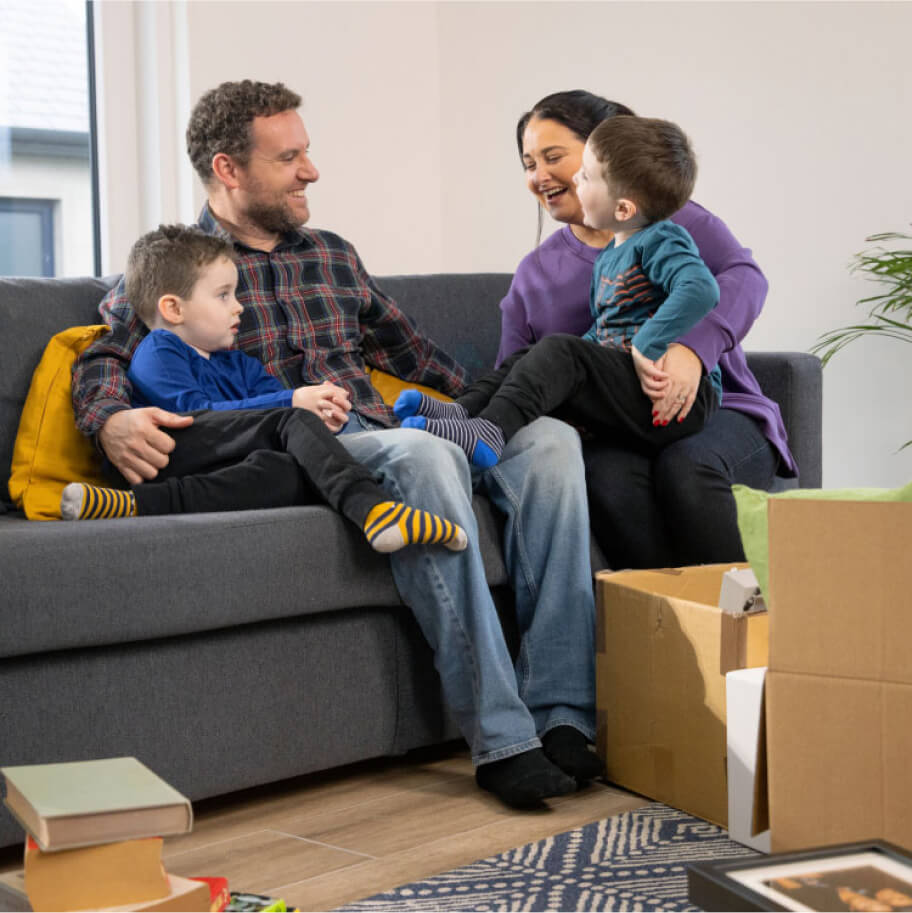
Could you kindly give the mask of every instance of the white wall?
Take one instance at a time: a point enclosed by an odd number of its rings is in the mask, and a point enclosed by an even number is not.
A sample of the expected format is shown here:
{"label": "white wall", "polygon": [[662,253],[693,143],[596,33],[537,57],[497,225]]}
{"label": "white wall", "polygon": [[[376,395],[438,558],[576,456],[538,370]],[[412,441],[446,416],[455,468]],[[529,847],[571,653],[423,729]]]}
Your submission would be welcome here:
{"label": "white wall", "polygon": [[[312,141],[312,155],[322,177],[309,194],[314,225],[339,232],[353,242],[374,274],[438,272],[449,261],[443,249],[441,200],[444,180],[441,172],[438,7],[434,3],[258,2],[200,2],[189,4],[190,77],[193,100],[221,81],[243,78],[285,82],[303,96],[302,113]],[[471,263],[448,268],[472,271]]]}
{"label": "white wall", "polygon": [[[851,257],[874,231],[907,230],[912,219],[912,68],[907,44],[912,28],[912,4],[904,2],[770,3],[381,2],[192,2],[173,6],[185,23],[191,99],[224,79],[283,80],[304,95],[303,113],[322,178],[312,192],[313,224],[338,231],[353,241],[374,274],[512,269],[534,241],[535,210],[519,169],[514,137],[515,119],[544,93],[582,87],[616,98],[643,114],[675,119],[689,132],[700,156],[701,173],[695,198],[722,216],[754,253],[771,281],[769,301],[746,346],[755,349],[808,349],[820,333],[862,316],[853,303],[870,289],[846,271]],[[898,342],[871,340],[852,345],[825,370],[824,485],[893,486],[912,479],[912,449],[895,452],[912,434],[910,351]]]}

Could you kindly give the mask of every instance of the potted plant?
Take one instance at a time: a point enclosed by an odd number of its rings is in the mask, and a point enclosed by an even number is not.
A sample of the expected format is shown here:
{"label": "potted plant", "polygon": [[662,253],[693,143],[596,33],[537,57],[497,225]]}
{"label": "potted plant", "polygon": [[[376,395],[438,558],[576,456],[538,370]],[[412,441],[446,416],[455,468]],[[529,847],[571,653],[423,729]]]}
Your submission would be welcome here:
{"label": "potted plant", "polygon": [[[856,255],[851,270],[884,285],[882,293],[861,299],[857,304],[869,307],[867,321],[831,331],[821,336],[811,351],[820,353],[824,367],[834,355],[851,342],[865,335],[880,335],[912,343],[912,250],[898,250],[879,247]],[[881,233],[866,238],[867,242],[911,242],[912,236],[900,233]],[[912,445],[911,439],[899,449]]]}

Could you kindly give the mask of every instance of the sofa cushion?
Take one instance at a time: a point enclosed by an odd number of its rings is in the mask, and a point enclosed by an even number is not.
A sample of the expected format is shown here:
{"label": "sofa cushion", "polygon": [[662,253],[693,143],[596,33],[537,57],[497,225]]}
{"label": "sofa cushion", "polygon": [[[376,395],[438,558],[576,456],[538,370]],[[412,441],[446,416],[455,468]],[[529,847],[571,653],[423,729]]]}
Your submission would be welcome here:
{"label": "sofa cushion", "polygon": [[23,409],[14,446],[9,488],[9,493],[16,507],[23,509],[29,520],[60,520],[60,501],[63,488],[70,482],[81,481],[99,485],[109,484],[103,475],[100,458],[91,441],[77,430],[71,400],[73,365],[78,355],[110,329],[105,324],[70,328],[52,337],[35,371]]}
{"label": "sofa cushion", "polygon": [[376,281],[379,287],[394,299],[402,310],[416,321],[420,329],[461,363],[473,379],[493,368],[499,346],[501,323],[500,302],[509,289],[512,276],[506,273],[477,273],[397,276],[378,277]]}
{"label": "sofa cushion", "polygon": [[68,279],[10,278],[0,278],[0,364],[3,368],[0,372],[0,500],[8,501],[7,482],[9,478],[13,447],[20,416],[33,374],[50,339],[66,327],[98,323],[97,305],[117,277]]}
{"label": "sofa cushion", "polygon": [[[0,578],[6,591],[17,594],[15,599],[0,601],[0,658],[52,650],[117,644],[219,629],[253,622],[362,607],[402,605],[386,558],[370,549],[359,529],[326,506],[306,506],[235,512],[178,515],[61,523],[34,523],[9,514],[0,516]],[[488,581],[492,586],[507,583],[499,546],[503,523],[484,498],[475,498],[478,536]]]}
{"label": "sofa cushion", "polygon": [[368,368],[367,373],[373,386],[380,394],[386,404],[394,405],[400,393],[407,389],[415,389],[433,398],[446,402],[452,402],[452,398],[438,391],[424,385],[409,381],[406,381],[378,369]]}
{"label": "sofa cushion", "polygon": [[[800,485],[806,488],[816,488],[822,485],[822,364],[817,356],[799,352],[756,352],[746,352],[748,367],[754,375],[765,395],[778,403],[788,434],[788,443],[799,469]],[[781,489],[782,484],[775,484],[774,489]]]}

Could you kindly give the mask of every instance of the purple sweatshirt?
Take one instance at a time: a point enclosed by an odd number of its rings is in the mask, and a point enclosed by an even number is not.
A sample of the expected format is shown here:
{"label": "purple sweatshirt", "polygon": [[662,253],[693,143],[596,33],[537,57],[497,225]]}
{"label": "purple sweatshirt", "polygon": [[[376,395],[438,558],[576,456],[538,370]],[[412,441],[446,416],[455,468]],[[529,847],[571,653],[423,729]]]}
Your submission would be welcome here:
{"label": "purple sweatshirt", "polygon": [[[790,450],[778,405],[763,395],[747,364],[740,344],[762,310],[769,285],[748,250],[740,245],[723,221],[691,200],[670,219],[687,230],[695,241],[701,256],[719,284],[720,302],[694,329],[677,340],[697,353],[708,373],[717,363],[721,369],[723,394],[722,407],[742,412],[757,421],[781,458],[780,475],[795,476],[797,468]],[[502,327],[498,364],[517,350],[555,332],[583,336],[592,323],[589,301],[594,262],[601,251],[578,241],[567,224],[519,262],[508,295],[501,301]]]}

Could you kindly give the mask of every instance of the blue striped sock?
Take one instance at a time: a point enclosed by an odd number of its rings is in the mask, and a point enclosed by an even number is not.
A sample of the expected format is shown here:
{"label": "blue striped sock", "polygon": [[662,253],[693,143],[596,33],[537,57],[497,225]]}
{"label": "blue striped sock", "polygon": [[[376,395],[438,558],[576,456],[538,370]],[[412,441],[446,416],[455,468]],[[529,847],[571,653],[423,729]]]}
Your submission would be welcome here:
{"label": "blue striped sock", "polygon": [[402,391],[393,407],[394,412],[400,420],[417,415],[423,416],[434,419],[463,419],[468,418],[468,414],[463,406],[457,403],[446,403],[413,389]]}
{"label": "blue striped sock", "polygon": [[499,426],[490,421],[478,417],[463,420],[451,419],[430,419],[424,416],[415,416],[404,419],[401,426],[420,428],[456,444],[462,448],[473,465],[480,468],[489,468],[498,463],[505,445],[503,433]]}

